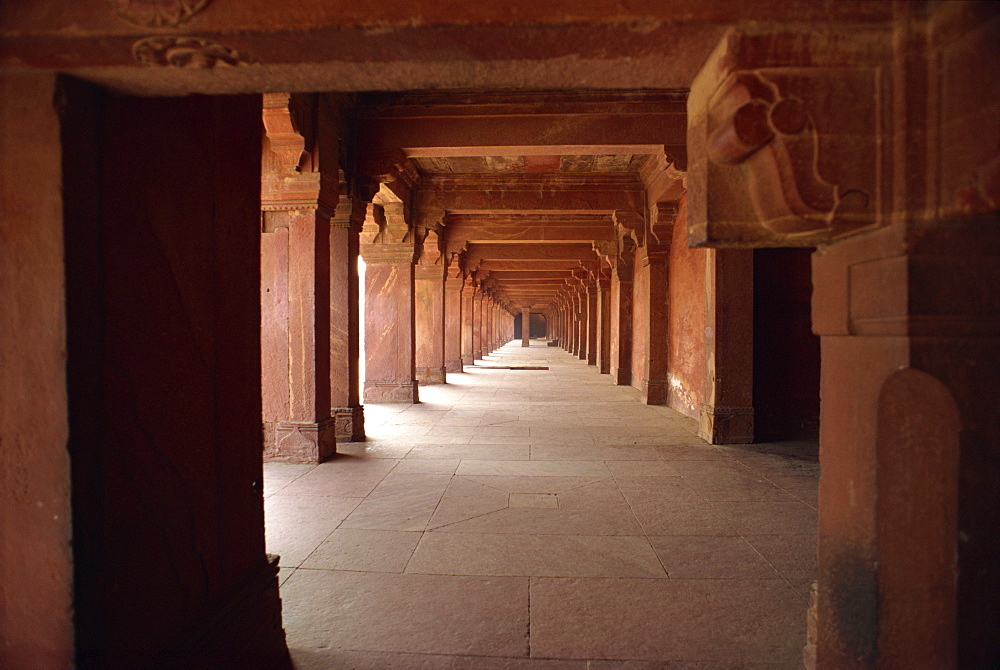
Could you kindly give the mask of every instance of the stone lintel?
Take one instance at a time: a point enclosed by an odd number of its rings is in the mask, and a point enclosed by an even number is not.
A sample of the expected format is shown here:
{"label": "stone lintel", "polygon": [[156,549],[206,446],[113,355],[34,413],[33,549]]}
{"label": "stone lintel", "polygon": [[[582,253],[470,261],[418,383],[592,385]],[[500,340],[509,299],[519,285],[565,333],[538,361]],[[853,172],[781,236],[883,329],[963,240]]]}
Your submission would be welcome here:
{"label": "stone lintel", "polygon": [[361,244],[360,253],[366,264],[411,264],[415,262],[417,250],[412,243],[400,243],[396,244]]}
{"label": "stone lintel", "polygon": [[699,427],[699,437],[712,444],[748,444],[753,442],[754,426],[754,411],[752,407],[715,406],[704,404],[701,407]]}
{"label": "stone lintel", "polygon": [[364,413],[363,406],[359,406],[353,407],[335,407],[331,408],[331,416],[335,419],[336,433],[336,438],[338,442],[356,442],[365,441],[366,437],[364,426]]}
{"label": "stone lintel", "polygon": [[375,403],[419,403],[418,385],[416,380],[382,381],[366,381],[364,385],[364,401]]}
{"label": "stone lintel", "polygon": [[300,463],[319,463],[336,453],[335,419],[330,417],[318,422],[302,422],[290,421],[264,422],[265,438],[264,460]]}

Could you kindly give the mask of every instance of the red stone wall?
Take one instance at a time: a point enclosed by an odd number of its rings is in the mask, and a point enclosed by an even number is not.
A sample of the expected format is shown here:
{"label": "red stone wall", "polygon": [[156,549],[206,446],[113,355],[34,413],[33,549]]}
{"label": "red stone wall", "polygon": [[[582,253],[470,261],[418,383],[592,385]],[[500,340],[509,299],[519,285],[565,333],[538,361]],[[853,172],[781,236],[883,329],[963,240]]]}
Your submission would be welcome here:
{"label": "red stone wall", "polygon": [[687,201],[683,199],[674,228],[668,282],[670,296],[669,325],[669,381],[668,406],[682,413],[697,419],[704,398],[705,378],[705,355],[704,336],[706,303],[705,298],[705,281],[707,250],[687,247]]}
{"label": "red stone wall", "polygon": [[68,432],[65,369],[65,340],[62,202],[60,191],[59,119],[52,103],[54,75],[0,76],[0,167],[0,266],[0,487],[0,668],[69,668],[72,664],[70,521],[70,467],[66,446]]}
{"label": "red stone wall", "polygon": [[646,323],[649,318],[649,306],[650,302],[648,276],[640,258],[640,249],[635,250],[633,292],[632,330],[633,336],[631,370],[631,385],[636,388],[641,389],[645,375],[644,368],[646,359],[648,355],[648,335],[646,327]]}

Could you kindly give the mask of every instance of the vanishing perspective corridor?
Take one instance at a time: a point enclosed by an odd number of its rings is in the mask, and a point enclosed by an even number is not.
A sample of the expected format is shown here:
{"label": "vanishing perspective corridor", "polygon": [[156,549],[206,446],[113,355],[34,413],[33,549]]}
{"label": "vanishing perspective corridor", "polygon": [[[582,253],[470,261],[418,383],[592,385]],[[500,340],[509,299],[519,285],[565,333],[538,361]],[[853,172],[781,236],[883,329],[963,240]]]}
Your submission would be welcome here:
{"label": "vanishing perspective corridor", "polygon": [[420,387],[421,404],[367,404],[365,410],[369,442],[338,445],[338,456],[320,465],[264,463],[267,551],[280,555],[284,627],[296,668],[575,668],[648,667],[615,663],[625,660],[707,662],[707,667],[801,667],[809,586],[816,576],[816,493],[819,469],[813,451],[793,444],[714,447],[695,436],[695,421],[665,407],[640,404],[638,389],[617,385],[566,351],[534,339],[528,349],[513,341],[462,373],[448,373],[448,384]]}

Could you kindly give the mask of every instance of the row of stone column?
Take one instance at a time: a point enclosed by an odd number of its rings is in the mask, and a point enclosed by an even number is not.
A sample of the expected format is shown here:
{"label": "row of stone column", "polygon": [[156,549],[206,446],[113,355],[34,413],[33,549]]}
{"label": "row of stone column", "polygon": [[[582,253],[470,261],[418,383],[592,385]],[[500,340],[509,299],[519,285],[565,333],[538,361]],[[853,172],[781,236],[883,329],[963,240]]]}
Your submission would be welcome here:
{"label": "row of stone column", "polygon": [[508,341],[513,333],[513,315],[487,278],[464,273],[459,252],[446,257],[437,242],[440,230],[416,229],[409,220],[405,195],[383,185],[369,198],[350,195],[337,161],[336,135],[315,133],[316,121],[335,113],[320,95],[270,94],[265,96],[261,234],[261,312],[263,429],[266,458],[317,463],[335,453],[337,442],[365,439],[363,410],[359,393],[360,318],[358,258],[365,260],[365,365],[364,398],[365,402],[419,402],[418,384],[445,383],[447,372],[458,372]]}

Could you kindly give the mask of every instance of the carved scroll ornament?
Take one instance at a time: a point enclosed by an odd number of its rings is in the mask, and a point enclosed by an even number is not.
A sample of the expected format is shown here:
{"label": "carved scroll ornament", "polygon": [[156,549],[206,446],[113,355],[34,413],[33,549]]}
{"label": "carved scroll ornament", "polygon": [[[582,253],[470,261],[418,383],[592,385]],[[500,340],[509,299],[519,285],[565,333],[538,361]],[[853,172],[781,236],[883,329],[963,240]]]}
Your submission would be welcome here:
{"label": "carved scroll ornament", "polygon": [[833,229],[837,222],[850,226],[855,223],[851,218],[868,212],[870,196],[861,190],[828,182],[820,172],[821,141],[814,114],[802,98],[782,92],[776,76],[760,71],[737,71],[731,73],[721,85],[710,103],[709,115],[715,122],[708,135],[707,150],[709,159],[719,166],[734,166],[746,164],[752,204],[759,220],[765,228],[781,236],[809,235]]}
{"label": "carved scroll ornament", "polygon": [[145,27],[167,27],[179,25],[187,21],[202,10],[210,0],[106,0],[108,4],[120,18],[134,25]]}
{"label": "carved scroll ornament", "polygon": [[162,35],[145,38],[135,43],[132,48],[133,56],[137,64],[149,67],[169,67],[181,69],[208,69],[244,66],[254,63],[248,56],[217,42],[205,38],[190,36],[174,36]]}

